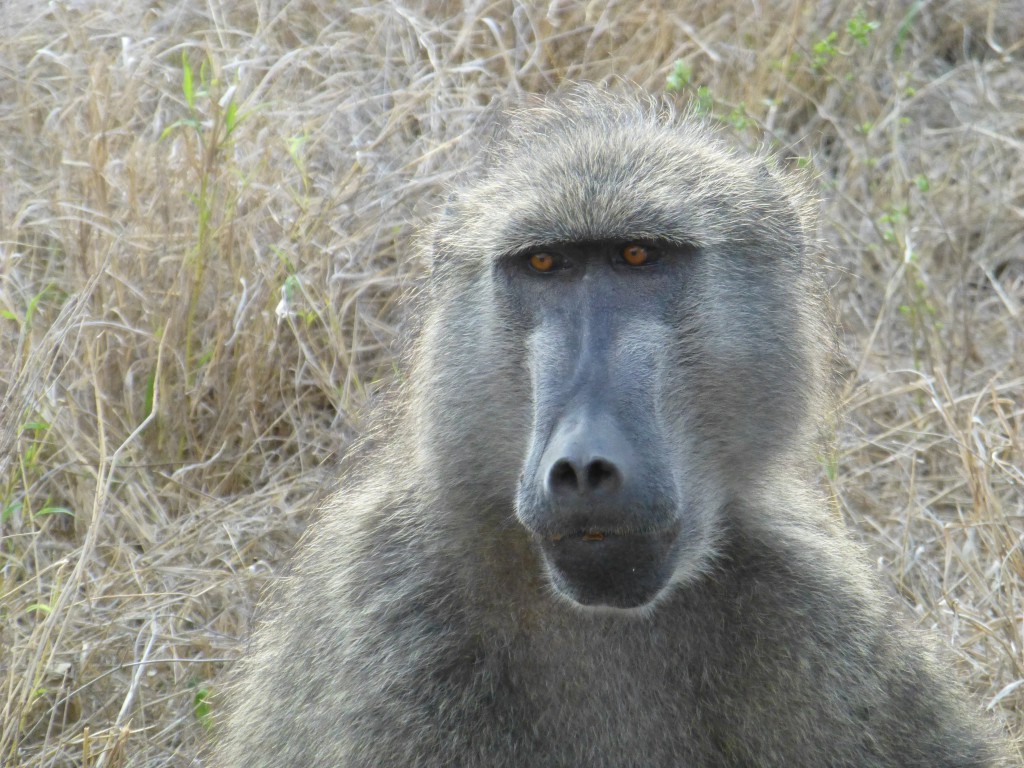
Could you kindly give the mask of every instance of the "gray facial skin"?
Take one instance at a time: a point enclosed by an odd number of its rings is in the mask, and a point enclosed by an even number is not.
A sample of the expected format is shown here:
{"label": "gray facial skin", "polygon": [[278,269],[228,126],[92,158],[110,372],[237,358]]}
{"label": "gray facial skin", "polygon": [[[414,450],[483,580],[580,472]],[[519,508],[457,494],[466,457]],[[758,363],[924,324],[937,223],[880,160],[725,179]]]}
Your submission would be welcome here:
{"label": "gray facial skin", "polygon": [[[673,311],[698,251],[682,245],[599,242],[555,245],[537,252],[555,265],[545,274],[530,266],[528,253],[505,259],[496,271],[507,288],[511,311],[519,316],[526,327],[534,408],[531,440],[517,494],[517,519],[535,536],[551,581],[560,593],[582,605],[629,608],[645,605],[669,584],[679,558],[693,557],[686,547],[696,539],[675,474],[670,446],[658,420],[664,404],[664,351],[672,345]],[[624,248],[642,248],[648,261],[633,267],[623,257]]]}

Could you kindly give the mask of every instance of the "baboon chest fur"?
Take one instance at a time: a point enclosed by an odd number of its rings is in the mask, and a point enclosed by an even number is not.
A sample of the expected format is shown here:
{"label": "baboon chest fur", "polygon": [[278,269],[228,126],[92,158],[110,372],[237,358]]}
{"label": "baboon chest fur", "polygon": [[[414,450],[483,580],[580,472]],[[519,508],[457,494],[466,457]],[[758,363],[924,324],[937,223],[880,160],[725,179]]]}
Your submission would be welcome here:
{"label": "baboon chest fur", "polygon": [[810,205],[801,187],[769,157],[739,153],[700,122],[635,98],[610,98],[584,87],[507,111],[477,169],[451,193],[427,237],[431,265],[408,372],[381,414],[375,434],[348,457],[340,485],[303,541],[294,564],[273,590],[229,691],[211,764],[222,767],[668,766],[1008,766],[1001,744],[935,656],[929,641],[908,628],[814,488],[812,461],[827,393],[829,343]]}

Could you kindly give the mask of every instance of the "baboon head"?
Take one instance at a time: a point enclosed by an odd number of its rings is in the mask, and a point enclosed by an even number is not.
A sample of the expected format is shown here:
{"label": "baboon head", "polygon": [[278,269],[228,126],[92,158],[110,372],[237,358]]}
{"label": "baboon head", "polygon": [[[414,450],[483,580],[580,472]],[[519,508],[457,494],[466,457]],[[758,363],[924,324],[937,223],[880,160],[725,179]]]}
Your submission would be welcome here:
{"label": "baboon head", "polygon": [[804,266],[808,253],[804,219],[787,182],[761,158],[737,157],[694,121],[584,91],[512,114],[475,180],[454,194],[434,236],[431,320],[428,327],[420,409],[426,413],[426,450],[448,489],[460,490],[482,510],[514,511],[516,522],[530,535],[554,590],[582,607],[642,608],[707,570],[731,525],[730,510],[739,489],[781,480],[776,474],[808,440],[819,377],[817,289]]}

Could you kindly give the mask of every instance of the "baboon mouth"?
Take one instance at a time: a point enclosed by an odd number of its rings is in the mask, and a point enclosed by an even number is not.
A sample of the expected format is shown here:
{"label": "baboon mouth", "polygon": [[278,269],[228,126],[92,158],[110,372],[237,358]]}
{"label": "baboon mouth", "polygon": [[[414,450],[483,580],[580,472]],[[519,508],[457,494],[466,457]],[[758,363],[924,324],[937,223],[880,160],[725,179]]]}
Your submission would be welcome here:
{"label": "baboon mouth", "polygon": [[669,542],[674,541],[679,532],[675,527],[662,530],[650,531],[639,531],[625,530],[621,531],[609,530],[598,530],[592,529],[575,531],[570,533],[553,533],[546,536],[547,540],[553,543],[558,543],[564,540],[570,541],[574,540],[584,542],[599,542],[625,536],[661,538]]}
{"label": "baboon mouth", "polygon": [[[578,538],[583,541],[592,542],[603,541],[609,535],[615,534],[607,534],[603,531],[583,531],[568,535],[569,538]],[[557,543],[568,537],[566,534],[553,534],[548,537],[551,542]]]}
{"label": "baboon mouth", "polygon": [[563,595],[582,605],[636,608],[652,601],[668,582],[674,569],[679,527],[649,532],[619,532],[603,530],[586,530],[547,536],[539,542],[552,585]]}

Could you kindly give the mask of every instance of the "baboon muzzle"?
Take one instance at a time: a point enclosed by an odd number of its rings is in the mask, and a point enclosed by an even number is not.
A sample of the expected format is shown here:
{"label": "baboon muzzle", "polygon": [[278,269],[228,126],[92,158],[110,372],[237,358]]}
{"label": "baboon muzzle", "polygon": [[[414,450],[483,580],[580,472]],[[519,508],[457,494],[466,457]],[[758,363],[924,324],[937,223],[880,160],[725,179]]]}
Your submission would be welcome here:
{"label": "baboon muzzle", "polygon": [[564,595],[583,605],[633,608],[650,602],[670,579],[675,557],[675,545],[679,530],[672,494],[667,494],[651,461],[644,461],[626,434],[608,417],[571,414],[560,420],[547,444],[531,480],[522,480],[519,517],[536,538],[554,586]]}
{"label": "baboon muzzle", "polygon": [[534,347],[535,422],[533,439],[518,491],[517,516],[539,545],[552,584],[561,594],[582,605],[633,608],[651,602],[672,579],[681,527],[678,499],[662,434],[655,423],[656,362],[654,345],[637,344],[604,316],[599,329],[579,327],[589,318],[568,329],[569,343],[557,344],[557,334],[546,333],[543,348]]}

